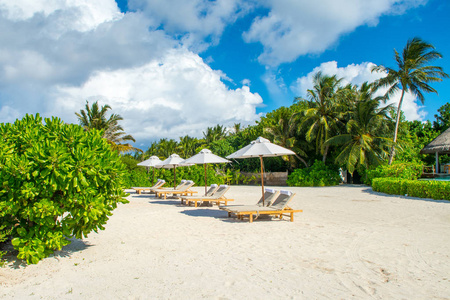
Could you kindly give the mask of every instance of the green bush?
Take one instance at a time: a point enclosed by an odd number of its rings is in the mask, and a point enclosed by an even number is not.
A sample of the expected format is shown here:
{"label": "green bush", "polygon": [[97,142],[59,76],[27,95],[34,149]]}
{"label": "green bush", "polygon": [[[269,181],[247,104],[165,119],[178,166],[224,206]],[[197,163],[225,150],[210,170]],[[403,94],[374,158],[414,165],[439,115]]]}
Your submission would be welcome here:
{"label": "green bush", "polygon": [[[7,242],[10,233],[4,230],[6,226],[2,225],[0,225],[0,246],[5,243],[6,240]],[[6,253],[5,251],[1,251],[0,249],[0,267],[3,266],[4,262],[2,258]],[[0,222],[2,221],[0,218]],[[4,224],[2,223],[4,222],[0,223],[0,224]]]}
{"label": "green bush", "polygon": [[371,170],[366,171],[364,179],[364,183],[371,185],[374,178],[396,178],[413,180],[417,179],[421,176],[422,172],[422,163],[414,162],[403,162],[395,162],[391,165],[381,165]]}
{"label": "green bush", "polygon": [[125,169],[117,153],[113,152],[99,131],[85,131],[78,125],[63,123],[59,118],[45,119],[45,125],[38,114],[34,116],[28,115],[12,124],[0,124],[0,219],[7,230],[11,230],[12,245],[18,251],[18,259],[26,259],[27,263],[35,263],[70,243],[69,237],[83,238],[91,232],[101,230],[118,203],[127,203],[123,190],[125,186],[123,178]]}
{"label": "green bush", "polygon": [[293,173],[288,176],[287,183],[290,186],[327,186],[338,185],[341,180],[338,169],[326,165],[321,161],[316,160],[312,166],[308,168],[299,169],[295,169]]}
{"label": "green bush", "polygon": [[450,200],[450,182],[441,181],[423,180],[412,180],[393,178],[375,178],[372,183],[372,187],[374,191],[381,192],[389,194],[402,195],[407,195],[412,197],[429,198],[440,200]]}

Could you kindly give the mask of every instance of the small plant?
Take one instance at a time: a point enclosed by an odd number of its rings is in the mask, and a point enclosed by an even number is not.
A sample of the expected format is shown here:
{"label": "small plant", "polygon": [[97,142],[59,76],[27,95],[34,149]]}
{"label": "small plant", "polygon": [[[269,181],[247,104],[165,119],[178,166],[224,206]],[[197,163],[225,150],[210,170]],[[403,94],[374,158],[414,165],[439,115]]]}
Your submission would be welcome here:
{"label": "small plant", "polygon": [[400,162],[395,162],[391,165],[381,165],[374,169],[367,171],[364,180],[365,184],[372,185],[373,179],[378,178],[394,178],[414,180],[419,178],[422,173],[422,163],[410,162],[404,162],[398,161]]}

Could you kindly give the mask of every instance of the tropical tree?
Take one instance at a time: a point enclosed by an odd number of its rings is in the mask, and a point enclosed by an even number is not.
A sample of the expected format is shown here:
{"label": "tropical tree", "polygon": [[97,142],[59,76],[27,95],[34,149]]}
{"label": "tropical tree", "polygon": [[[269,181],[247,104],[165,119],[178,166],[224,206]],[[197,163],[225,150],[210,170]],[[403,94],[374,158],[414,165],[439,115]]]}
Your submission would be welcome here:
{"label": "tropical tree", "polygon": [[183,137],[180,137],[180,140],[178,144],[178,149],[181,156],[182,157],[186,159],[196,154],[196,149],[198,142],[199,141],[195,138],[187,135]]}
{"label": "tropical tree", "polygon": [[[289,108],[285,107],[281,107],[266,115],[264,124],[264,131],[268,136],[274,143],[286,148],[290,149],[296,153],[295,157],[296,156],[307,168],[308,166],[305,160],[298,155],[306,156],[306,154],[301,148],[297,146],[297,140],[295,134],[297,123],[295,111]],[[292,169],[295,166],[291,156],[287,156],[282,159],[289,161]]]}
{"label": "tropical tree", "polygon": [[160,141],[158,143],[157,155],[161,158],[168,158],[171,154],[176,153],[177,148],[178,144],[174,139],[170,139],[162,138],[164,139],[160,139]]}
{"label": "tropical tree", "polygon": [[209,144],[213,142],[221,139],[226,137],[227,133],[227,128],[219,124],[214,127],[208,127],[206,131],[207,132],[203,132],[204,139],[206,144]]}
{"label": "tropical tree", "polygon": [[[332,76],[325,75],[320,72],[315,74],[313,81],[314,87],[307,91],[307,98],[309,106],[303,112],[303,117],[298,130],[306,129],[306,141],[311,142],[314,138],[316,141],[316,152],[323,155],[323,162],[326,161],[329,145],[324,142],[329,139],[332,133],[336,128],[341,119],[342,115],[337,104],[338,94],[340,90],[340,83],[342,79],[338,79],[336,75]],[[303,98],[296,98],[295,101],[303,101]]]}
{"label": "tropical tree", "polygon": [[113,150],[120,152],[126,152],[134,150],[141,151],[141,150],[132,146],[128,143],[123,142],[131,141],[135,142],[135,139],[130,135],[125,133],[118,122],[124,119],[119,114],[111,114],[108,119],[106,115],[111,107],[107,104],[99,108],[98,101],[94,102],[90,107],[88,101],[86,101],[85,110],[81,109],[79,113],[75,113],[78,118],[80,125],[84,127],[84,129],[88,131],[94,129],[99,130],[103,130],[103,138],[107,139]]}
{"label": "tropical tree", "polygon": [[393,143],[389,158],[389,164],[391,164],[394,158],[401,112],[402,103],[406,92],[409,92],[418,98],[424,104],[424,97],[423,92],[432,92],[437,93],[437,91],[429,85],[429,83],[442,81],[442,79],[448,77],[441,67],[429,65],[433,60],[443,57],[439,52],[435,51],[435,47],[419,38],[416,37],[408,41],[401,55],[394,48],[394,56],[397,64],[396,69],[391,68],[381,65],[373,67],[372,71],[388,73],[385,77],[381,78],[376,82],[378,87],[389,87],[385,97],[390,97],[401,89],[401,94],[397,110],[396,123],[394,132]]}
{"label": "tropical tree", "polygon": [[342,146],[342,150],[336,158],[336,164],[346,166],[348,171],[352,174],[358,166],[367,168],[370,166],[377,166],[382,162],[383,158],[387,156],[388,152],[388,147],[392,141],[384,136],[388,127],[388,114],[389,106],[382,108],[378,108],[380,102],[376,99],[371,99],[366,93],[367,99],[355,101],[355,105],[354,110],[350,112],[351,116],[350,120],[346,124],[346,133],[332,137],[325,142],[326,145],[331,145]]}

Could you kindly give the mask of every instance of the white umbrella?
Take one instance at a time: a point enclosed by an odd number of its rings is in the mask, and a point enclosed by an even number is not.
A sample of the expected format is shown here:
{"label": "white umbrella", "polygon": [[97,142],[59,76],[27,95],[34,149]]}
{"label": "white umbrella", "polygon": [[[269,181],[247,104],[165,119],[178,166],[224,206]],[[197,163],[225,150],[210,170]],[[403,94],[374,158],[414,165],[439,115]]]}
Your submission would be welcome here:
{"label": "white umbrella", "polygon": [[205,166],[209,163],[226,163],[230,162],[230,161],[214,154],[209,150],[207,149],[203,149],[197,154],[185,160],[183,163],[196,164],[204,164],[205,180],[205,193],[206,195],[207,187],[207,177],[206,170],[207,166]]}
{"label": "white umbrella", "polygon": [[248,145],[226,157],[226,158],[231,159],[244,158],[259,157],[261,166],[261,177],[262,189],[263,203],[264,201],[264,191],[263,168],[263,157],[270,157],[288,155],[296,155],[293,151],[282,147],[272,143],[268,140],[259,136],[255,141],[253,141]]}
{"label": "white umbrella", "polygon": [[174,174],[174,189],[176,186],[176,167],[179,166],[189,166],[193,164],[188,164],[184,163],[184,159],[182,158],[177,154],[172,154],[165,160],[154,166],[157,168],[165,168],[170,169],[168,168],[173,168]]}
{"label": "white umbrella", "polygon": [[154,184],[155,166],[161,162],[161,160],[156,156],[151,156],[150,158],[137,164],[138,166],[153,167],[153,176],[152,183]]}

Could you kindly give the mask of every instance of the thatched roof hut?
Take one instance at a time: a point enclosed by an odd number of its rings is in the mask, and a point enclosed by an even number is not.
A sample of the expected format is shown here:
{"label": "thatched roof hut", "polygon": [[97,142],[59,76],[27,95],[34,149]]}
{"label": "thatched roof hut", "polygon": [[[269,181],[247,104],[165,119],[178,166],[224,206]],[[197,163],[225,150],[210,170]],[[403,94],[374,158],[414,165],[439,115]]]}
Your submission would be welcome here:
{"label": "thatched roof hut", "polygon": [[420,151],[421,154],[445,154],[450,153],[450,127],[437,137]]}

